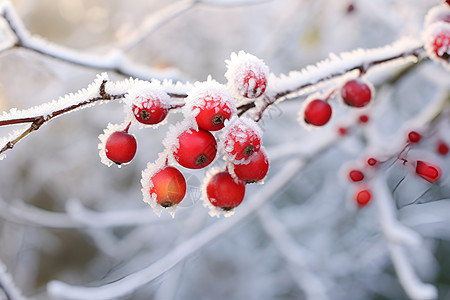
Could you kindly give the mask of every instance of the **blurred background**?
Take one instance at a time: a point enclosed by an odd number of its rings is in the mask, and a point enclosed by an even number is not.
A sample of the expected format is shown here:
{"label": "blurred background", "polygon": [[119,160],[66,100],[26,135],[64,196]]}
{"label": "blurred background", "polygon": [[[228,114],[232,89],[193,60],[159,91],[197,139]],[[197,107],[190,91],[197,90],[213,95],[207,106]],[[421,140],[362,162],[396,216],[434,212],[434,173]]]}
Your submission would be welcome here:
{"label": "blurred background", "polygon": [[[347,299],[409,299],[397,277],[375,204],[359,210],[352,200],[353,187],[341,176],[345,164],[361,160],[361,154],[368,150],[367,132],[378,132],[387,144],[402,135],[399,129],[441,94],[448,96],[450,75],[441,65],[426,60],[400,73],[397,66],[386,67],[371,74],[377,89],[377,97],[369,110],[371,121],[366,125],[359,125],[324,149],[308,157],[304,167],[260,209],[245,217],[225,231],[216,230],[216,237],[191,255],[181,256],[180,263],[118,299]],[[98,286],[113,282],[153,264],[197,234],[238,217],[240,209],[230,219],[211,218],[199,198],[205,171],[182,170],[188,181],[188,195],[173,219],[164,212],[159,219],[142,200],[140,179],[142,170],[158,157],[168,126],[130,130],[138,139],[138,152],[132,163],[121,168],[107,167],[99,161],[98,136],[109,123],[122,123],[124,116],[122,103],[115,101],[68,114],[53,120],[23,140],[0,161],[0,259],[25,297],[40,299],[75,299],[69,292],[63,296],[48,292],[48,283],[54,280],[82,286]],[[212,1],[198,3],[171,17],[125,49],[124,55],[134,63],[151,68],[157,77],[192,82],[205,80],[208,75],[225,84],[226,61],[234,51],[244,50],[263,59],[275,75],[297,70],[326,58],[328,54],[387,45],[406,35],[420,39],[425,15],[430,8],[441,3],[437,0],[330,0]],[[11,2],[27,29],[51,42],[81,52],[102,56],[119,47],[140,28],[172,7],[180,7],[189,1],[109,0],[16,0]],[[384,172],[401,221],[423,237],[420,247],[404,247],[405,256],[420,279],[438,287],[439,299],[450,299],[450,231],[450,211],[447,206],[415,206],[450,198],[448,157],[439,157],[444,177],[438,184],[429,184],[394,162]],[[23,109],[42,104],[85,87],[103,70],[62,61],[22,48],[11,48],[3,40],[0,55],[0,107],[3,112],[13,108]],[[302,127],[296,119],[305,95],[278,104],[266,113],[262,123],[264,144],[273,160],[265,185],[248,185],[245,201],[251,201],[296,156],[295,148],[304,149],[354,120],[360,113],[333,102],[335,116],[325,129],[313,130]],[[433,152],[436,139],[450,140],[448,118],[446,123],[425,136],[417,151]],[[27,128],[20,125],[0,128],[0,137],[7,136],[12,130]],[[181,114],[174,112],[168,116],[168,125],[181,119]],[[123,80],[125,76],[108,70],[111,80]],[[0,289],[0,300],[8,298]],[[5,22],[1,22],[2,32],[7,31]]]}

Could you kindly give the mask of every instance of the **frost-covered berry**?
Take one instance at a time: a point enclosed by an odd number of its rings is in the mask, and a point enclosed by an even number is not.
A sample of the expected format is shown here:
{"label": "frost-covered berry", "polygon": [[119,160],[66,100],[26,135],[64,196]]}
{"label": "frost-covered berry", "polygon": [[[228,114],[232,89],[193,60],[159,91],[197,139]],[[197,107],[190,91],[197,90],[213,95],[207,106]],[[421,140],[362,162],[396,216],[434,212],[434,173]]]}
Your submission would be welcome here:
{"label": "frost-covered berry", "polygon": [[242,164],[234,165],[233,171],[237,178],[247,183],[252,183],[257,182],[265,178],[269,169],[269,161],[265,152],[261,147],[260,151],[255,152],[252,156],[248,164]]}
{"label": "frost-covered berry", "polygon": [[242,202],[245,195],[245,186],[244,182],[240,181],[236,181],[228,172],[224,171],[225,172],[220,172],[212,176],[209,180],[206,186],[206,194],[209,201],[213,206],[220,208],[226,211],[228,211],[238,206]]}
{"label": "frost-covered berry", "polygon": [[220,139],[221,143],[221,147],[231,162],[235,164],[246,163],[253,153],[259,151],[261,144],[261,140],[262,132],[256,122],[248,118],[239,118],[235,116],[227,122]]}
{"label": "frost-covered berry", "polygon": [[229,88],[236,97],[255,98],[260,97],[266,90],[268,74],[268,68],[263,61],[250,54],[241,51],[237,54],[232,52],[230,60],[227,60],[227,72],[224,74],[228,81]]}
{"label": "frost-covered berry", "polygon": [[349,175],[350,180],[354,182],[358,182],[363,180],[364,178],[364,174],[359,170],[351,170],[348,175]]}
{"label": "frost-covered berry", "polygon": [[361,189],[356,192],[354,198],[359,207],[363,207],[367,205],[370,201],[372,197],[371,190],[369,189]]}
{"label": "frost-covered berry", "polygon": [[309,102],[306,106],[304,110],[304,119],[307,124],[318,126],[322,126],[326,124],[330,120],[332,113],[332,109],[328,102],[320,99],[316,99]]}
{"label": "frost-covered berry", "polygon": [[450,65],[450,23],[442,21],[439,21],[434,23],[427,27],[424,33],[425,47],[429,56],[436,61],[441,62],[448,68]]}
{"label": "frost-covered berry", "polygon": [[449,146],[444,142],[443,141],[439,141],[437,145],[437,152],[442,155],[444,155],[444,156],[448,154],[449,150]]}
{"label": "frost-covered berry", "polygon": [[118,165],[130,162],[134,157],[137,150],[137,142],[134,136],[128,133],[128,126],[125,130],[121,131],[115,131],[107,138],[105,146],[105,151],[106,157]]}
{"label": "frost-covered berry", "polygon": [[193,89],[188,92],[188,96],[186,99],[186,104],[183,110],[187,118],[194,116],[197,124],[201,128],[210,131],[216,131],[222,129],[226,120],[230,119],[232,115],[236,114],[235,100],[225,86],[220,84],[215,81],[205,81],[207,82],[197,83]]}
{"label": "frost-covered berry", "polygon": [[365,106],[369,104],[372,98],[372,91],[370,86],[364,81],[360,79],[354,79],[348,81],[342,86],[341,91],[341,96],[345,104],[349,105],[348,106],[360,108]]}
{"label": "frost-covered berry", "polygon": [[138,82],[128,93],[125,98],[125,103],[128,104],[136,120],[141,123],[147,125],[153,125],[162,122],[167,116],[169,107],[168,103],[170,99],[169,95],[156,83],[144,82]]}
{"label": "frost-covered berry", "polygon": [[144,124],[149,125],[157,124],[164,120],[168,113],[168,108],[163,105],[159,99],[153,99],[149,98],[142,101],[139,105],[133,104],[132,109],[134,115],[137,121]]}
{"label": "frost-covered berry", "polygon": [[408,139],[410,143],[418,143],[421,139],[421,134],[415,131],[412,131],[408,133]]}
{"label": "frost-covered berry", "polygon": [[208,131],[199,128],[198,130],[189,129],[178,136],[178,141],[179,145],[173,153],[175,159],[182,167],[193,169],[199,169],[208,166],[215,158],[217,151],[217,143],[213,135]]}
{"label": "frost-covered berry", "polygon": [[156,197],[156,202],[160,205],[164,207],[170,207],[174,205],[178,204],[182,201],[185,196],[186,192],[186,182],[184,177],[181,172],[177,169],[170,166],[166,166],[155,173],[150,179],[151,183],[151,187],[149,192],[151,197]]}
{"label": "frost-covered berry", "polygon": [[416,166],[416,174],[417,174],[421,177],[429,182],[433,183],[437,181],[441,176],[442,171],[440,167],[432,163],[418,160]]}

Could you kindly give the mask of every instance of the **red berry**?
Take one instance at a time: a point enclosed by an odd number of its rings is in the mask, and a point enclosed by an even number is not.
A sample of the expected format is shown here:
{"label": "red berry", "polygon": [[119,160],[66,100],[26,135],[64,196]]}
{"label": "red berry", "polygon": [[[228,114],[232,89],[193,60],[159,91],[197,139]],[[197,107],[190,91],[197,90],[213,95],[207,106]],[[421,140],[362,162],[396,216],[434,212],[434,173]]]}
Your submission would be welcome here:
{"label": "red berry", "polygon": [[418,132],[414,131],[412,131],[408,133],[408,138],[409,142],[414,143],[416,143],[420,141],[422,136]]}
{"label": "red berry", "polygon": [[367,123],[369,121],[369,117],[366,115],[361,115],[359,118],[359,122],[363,123]]}
{"label": "red berry", "polygon": [[368,165],[373,166],[377,163],[377,160],[374,158],[369,158],[367,161]]}
{"label": "red berry", "polygon": [[229,159],[234,163],[241,163],[245,161],[255,152],[259,151],[261,144],[261,133],[257,124],[250,119],[243,119],[235,117],[236,118],[231,119],[226,128],[222,136],[223,148]]}
{"label": "red berry", "polygon": [[341,90],[341,96],[344,102],[348,105],[352,107],[357,107],[359,108],[368,105],[372,98],[372,92],[369,86],[363,81],[359,79],[354,79],[345,83]]}
{"label": "red berry", "polygon": [[227,211],[232,209],[238,206],[242,201],[244,197],[245,193],[245,184],[241,181],[236,182],[233,178],[228,172],[224,171],[216,174],[212,177],[210,179],[206,187],[206,193],[209,200],[212,205],[223,209]]}
{"label": "red berry", "polygon": [[338,132],[340,136],[344,136],[346,135],[348,131],[347,128],[343,127],[339,127],[338,130]]}
{"label": "red berry", "polygon": [[442,155],[447,155],[449,151],[449,147],[445,142],[441,141],[440,141],[437,146],[437,152]]}
{"label": "red berry", "polygon": [[330,105],[326,101],[319,99],[315,99],[307,104],[304,113],[304,119],[306,123],[311,124],[317,126],[322,126],[326,124],[330,119],[332,114],[332,110]]}
{"label": "red berry", "polygon": [[359,170],[351,170],[349,173],[349,177],[351,181],[356,182],[358,182],[364,179],[364,174]]}
{"label": "red berry", "polygon": [[441,168],[438,166],[432,163],[423,161],[417,161],[416,169],[416,173],[421,177],[426,180],[432,183],[436,182],[440,178],[441,174]]}
{"label": "red berry", "polygon": [[194,109],[198,107],[200,111],[196,117],[196,121],[199,127],[206,130],[211,131],[216,131],[222,129],[224,126],[224,121],[230,119],[233,113],[234,107],[230,107],[232,102],[223,101],[220,95],[209,95],[204,97],[202,105],[198,106],[194,106]]}
{"label": "red berry", "polygon": [[130,162],[133,158],[137,150],[137,143],[135,137],[127,132],[127,128],[125,131],[117,131],[112,133],[108,138],[105,145],[105,150],[107,158],[119,165],[121,164]]}
{"label": "red berry", "polygon": [[269,167],[269,162],[267,157],[264,151],[262,150],[256,152],[252,155],[249,164],[244,164],[234,165],[234,172],[237,177],[241,180],[247,183],[253,183],[264,179],[268,171]]}
{"label": "red berry", "polygon": [[144,124],[149,125],[157,124],[164,120],[168,113],[168,109],[159,99],[155,97],[156,98],[150,98],[144,99],[138,104],[132,104],[132,110],[134,115],[137,121]]}
{"label": "red berry", "polygon": [[368,189],[358,190],[355,196],[355,200],[359,207],[363,207],[367,205],[370,201],[372,196],[371,191],[370,189]]}
{"label": "red berry", "polygon": [[257,73],[257,75],[254,71],[250,70],[245,74],[243,82],[243,87],[240,91],[242,96],[246,97],[247,98],[256,98],[261,96],[265,91],[267,83],[266,77],[264,73]]}
{"label": "red berry", "polygon": [[263,61],[250,54],[240,51],[238,54],[234,53],[231,54],[231,59],[227,63],[228,71],[224,74],[228,81],[228,84],[232,93],[239,97],[251,98],[251,99],[259,97],[265,92],[267,84],[268,68]]}
{"label": "red berry", "polygon": [[174,157],[181,166],[192,169],[199,169],[208,166],[215,158],[217,150],[217,144],[213,135],[208,131],[201,129],[197,131],[190,129],[181,134],[178,138],[179,146],[174,153]]}
{"label": "red berry", "polygon": [[444,28],[441,32],[434,37],[432,45],[432,48],[437,57],[444,60],[448,62],[450,59],[450,30],[446,30]]}
{"label": "red berry", "polygon": [[151,178],[152,186],[150,190],[150,195],[156,194],[156,199],[157,203],[164,207],[170,207],[177,204],[181,202],[185,196],[186,192],[186,182],[184,177],[181,172],[177,169],[171,166],[167,166],[155,173]]}

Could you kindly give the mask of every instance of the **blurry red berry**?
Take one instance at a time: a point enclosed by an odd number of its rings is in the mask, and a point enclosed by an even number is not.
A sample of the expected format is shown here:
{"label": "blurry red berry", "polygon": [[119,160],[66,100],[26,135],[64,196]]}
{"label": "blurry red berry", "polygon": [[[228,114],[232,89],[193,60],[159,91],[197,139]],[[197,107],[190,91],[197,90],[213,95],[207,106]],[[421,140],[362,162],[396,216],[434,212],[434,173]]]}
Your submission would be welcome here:
{"label": "blurry red berry", "polygon": [[408,133],[408,138],[409,142],[414,143],[416,143],[420,141],[422,136],[418,132],[414,131],[412,131]]}
{"label": "blurry red berry", "polygon": [[192,169],[199,169],[208,166],[215,158],[217,150],[217,143],[213,135],[208,131],[199,128],[198,131],[190,129],[182,133],[178,138],[179,146],[174,153],[174,157],[181,166]]}
{"label": "blurry red berry", "polygon": [[347,128],[343,127],[339,127],[338,129],[338,133],[340,136],[344,136],[346,135],[348,131]]}
{"label": "blurry red berry", "polygon": [[207,196],[209,200],[212,205],[220,208],[227,211],[232,209],[238,206],[242,201],[244,197],[245,193],[245,186],[244,182],[240,181],[236,181],[228,172],[224,171],[216,174],[212,176],[207,184],[206,189]]}
{"label": "blurry red berry", "polygon": [[355,196],[355,200],[359,207],[363,207],[367,205],[370,201],[372,197],[371,190],[369,189],[364,189],[358,191]]}
{"label": "blurry red berry", "polygon": [[156,199],[157,203],[164,207],[169,207],[177,204],[181,202],[185,196],[186,192],[186,182],[184,177],[181,172],[177,169],[171,166],[167,166],[157,172],[152,176],[150,180],[153,186],[150,190],[150,195],[156,194]]}
{"label": "blurry red berry", "polygon": [[441,174],[441,168],[438,166],[432,163],[423,161],[417,161],[416,169],[416,173],[421,177],[426,180],[432,183],[436,182],[440,178]]}
{"label": "blurry red berry", "polygon": [[252,155],[249,164],[242,164],[234,165],[234,172],[237,177],[241,180],[247,183],[251,183],[259,181],[265,178],[269,168],[269,161],[267,157],[264,152],[261,150],[256,152]]}
{"label": "blurry red berry", "polygon": [[364,179],[364,174],[359,170],[351,170],[349,173],[349,177],[351,181],[356,182],[358,182]]}
{"label": "blurry red berry", "polygon": [[444,60],[448,62],[450,59],[450,30],[445,30],[445,29],[435,36],[432,44],[432,48],[437,57]]}
{"label": "blurry red berry", "polygon": [[377,163],[377,160],[374,158],[369,158],[367,161],[368,165],[373,166]]}
{"label": "blurry red berry", "polygon": [[332,113],[332,109],[330,105],[326,101],[319,99],[315,99],[307,104],[304,113],[304,119],[306,123],[317,126],[322,126],[326,124],[330,120]]}
{"label": "blurry red berry", "polygon": [[119,165],[121,164],[130,162],[133,158],[137,150],[137,144],[136,140],[134,136],[125,131],[116,131],[111,134],[106,141],[105,150],[107,158]]}
{"label": "blurry red berry", "polygon": [[442,155],[447,155],[449,151],[449,147],[445,142],[441,141],[440,141],[437,146],[437,152]]}
{"label": "blurry red berry", "polygon": [[344,85],[341,90],[341,96],[344,102],[348,105],[352,107],[359,107],[357,108],[363,107],[369,104],[372,98],[372,92],[369,86],[363,81],[359,79],[352,79],[354,80],[347,81]]}
{"label": "blurry red berry", "polygon": [[361,115],[359,118],[359,122],[362,123],[367,123],[369,121],[369,117],[366,115]]}

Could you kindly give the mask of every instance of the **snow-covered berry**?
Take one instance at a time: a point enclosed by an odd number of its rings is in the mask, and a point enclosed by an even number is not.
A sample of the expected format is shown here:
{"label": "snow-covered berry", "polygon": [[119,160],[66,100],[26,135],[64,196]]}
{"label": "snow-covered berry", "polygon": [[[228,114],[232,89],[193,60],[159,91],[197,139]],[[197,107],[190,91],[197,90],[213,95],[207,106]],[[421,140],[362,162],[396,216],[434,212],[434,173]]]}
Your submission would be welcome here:
{"label": "snow-covered berry", "polygon": [[220,84],[215,81],[210,80],[202,83],[197,83],[194,88],[189,91],[186,100],[186,104],[183,110],[186,117],[195,117],[196,122],[200,128],[210,131],[216,131],[222,129],[226,120],[230,119],[232,115],[236,114],[235,101],[228,89],[223,85]]}
{"label": "snow-covered berry", "polygon": [[269,169],[269,161],[267,156],[262,146],[261,149],[252,155],[248,164],[243,164],[233,165],[233,171],[237,178],[247,183],[252,183],[257,182],[265,178]]}
{"label": "snow-covered berry", "polygon": [[185,196],[186,192],[186,181],[184,177],[180,171],[174,167],[170,166],[166,166],[155,173],[150,179],[151,183],[151,187],[149,192],[152,197],[156,197],[156,202],[163,207],[167,208],[180,203]]}
{"label": "snow-covered berry", "polygon": [[250,119],[245,117],[241,118],[235,116],[227,122],[220,138],[221,143],[221,147],[231,162],[235,164],[247,163],[252,154],[260,150],[262,133],[257,123]]}
{"label": "snow-covered berry", "polygon": [[332,113],[332,109],[328,102],[324,100],[320,99],[314,99],[306,104],[304,111],[304,121],[309,124],[316,126],[322,126],[326,124],[330,120]]}
{"label": "snow-covered berry", "polygon": [[437,22],[433,23],[426,28],[424,32],[425,48],[429,56],[434,60],[442,63],[448,68],[450,68],[450,23],[442,21]]}
{"label": "snow-covered berry", "polygon": [[342,86],[341,91],[341,95],[343,102],[349,106],[359,108],[367,106],[370,102],[372,98],[372,90],[368,83],[367,83],[361,79],[353,79],[348,81]]}
{"label": "snow-covered berry", "polygon": [[227,211],[231,210],[238,206],[242,202],[245,195],[245,186],[244,182],[234,179],[227,171],[223,171],[216,174],[212,176],[209,180],[206,185],[206,194],[209,201],[212,205],[221,209]]}
{"label": "snow-covered berry", "polygon": [[170,99],[169,95],[156,83],[142,82],[138,82],[128,93],[125,98],[125,102],[130,106],[135,119],[139,122],[146,125],[153,125],[162,122],[166,117],[168,113],[168,103]]}
{"label": "snow-covered berry", "polygon": [[418,175],[429,182],[433,183],[437,181],[441,176],[442,171],[440,167],[430,162],[422,161],[418,160],[416,164],[416,174]]}
{"label": "snow-covered berry", "polygon": [[217,143],[213,135],[208,131],[199,128],[198,130],[190,129],[182,133],[178,137],[178,142],[179,144],[173,154],[176,161],[183,167],[193,169],[199,169],[208,166],[215,158],[217,151]]}
{"label": "snow-covered berry", "polygon": [[232,52],[230,60],[226,60],[227,66],[227,72],[224,74],[228,81],[229,88],[236,97],[255,98],[260,97],[265,92],[267,84],[268,72],[269,70],[265,63],[260,59],[250,54],[241,51],[237,54]]}
{"label": "snow-covered berry", "polygon": [[118,165],[130,162],[134,157],[136,153],[137,149],[137,143],[136,138],[132,135],[128,133],[128,126],[125,130],[121,131],[115,131],[107,138],[105,146],[105,151],[106,157]]}

